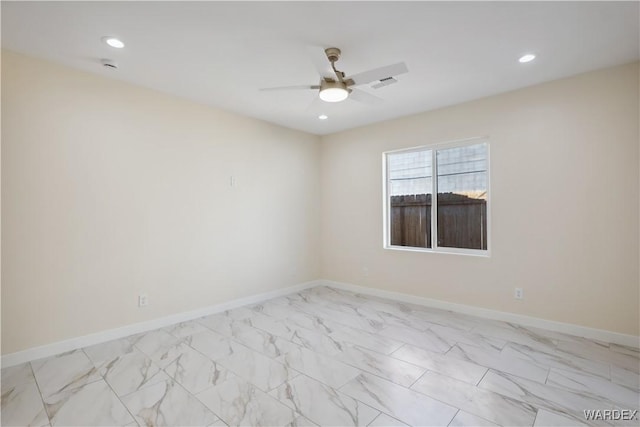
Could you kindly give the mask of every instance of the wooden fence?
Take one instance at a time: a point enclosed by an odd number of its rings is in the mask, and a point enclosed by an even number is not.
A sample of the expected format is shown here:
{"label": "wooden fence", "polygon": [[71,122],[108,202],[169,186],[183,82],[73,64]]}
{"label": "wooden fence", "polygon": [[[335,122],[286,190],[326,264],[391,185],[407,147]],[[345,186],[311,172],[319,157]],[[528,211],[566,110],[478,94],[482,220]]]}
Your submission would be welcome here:
{"label": "wooden fence", "polygon": [[[438,246],[475,249],[487,249],[486,211],[486,200],[470,198],[462,195],[451,193],[439,193],[438,198],[438,237]],[[413,195],[391,196],[390,224],[391,230],[391,244],[395,246],[431,247],[431,194],[426,194]]]}

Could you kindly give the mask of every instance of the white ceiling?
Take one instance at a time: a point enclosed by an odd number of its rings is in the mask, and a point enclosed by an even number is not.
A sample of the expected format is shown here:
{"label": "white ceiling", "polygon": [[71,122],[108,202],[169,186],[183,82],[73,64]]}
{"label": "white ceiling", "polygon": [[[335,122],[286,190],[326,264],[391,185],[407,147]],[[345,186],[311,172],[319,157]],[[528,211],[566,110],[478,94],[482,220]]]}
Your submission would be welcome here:
{"label": "white ceiling", "polygon": [[[8,2],[2,1],[2,47],[155,89],[256,118],[317,134],[326,134],[475,99],[595,69],[631,62],[639,58],[639,3],[633,2]],[[349,100],[335,105],[316,100],[316,91],[262,92],[258,88],[318,83],[319,77],[308,55],[308,46],[339,47],[344,55],[336,65],[348,75],[402,61],[406,62],[410,73],[398,76],[399,83],[376,90],[364,85],[364,90],[385,99],[384,103],[372,107]],[[105,35],[119,36],[126,44],[125,50],[111,49],[100,40]],[[118,71],[101,67],[100,58],[112,58],[119,63]],[[528,52],[537,53],[537,60],[525,65],[516,60]],[[328,121],[317,120],[320,113],[329,115]]]}

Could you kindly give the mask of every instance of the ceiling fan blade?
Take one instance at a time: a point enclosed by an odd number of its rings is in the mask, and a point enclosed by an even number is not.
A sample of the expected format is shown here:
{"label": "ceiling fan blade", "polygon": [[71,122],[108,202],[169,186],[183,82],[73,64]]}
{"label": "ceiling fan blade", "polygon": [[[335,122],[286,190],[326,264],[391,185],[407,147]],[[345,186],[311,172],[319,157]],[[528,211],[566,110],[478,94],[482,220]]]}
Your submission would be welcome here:
{"label": "ceiling fan blade", "polygon": [[349,95],[348,99],[367,104],[372,105],[376,105],[385,101],[381,98],[358,89],[351,89],[351,93]]}
{"label": "ceiling fan blade", "polygon": [[354,81],[354,85],[366,84],[375,81],[381,80],[385,78],[392,77],[408,72],[408,68],[404,62],[398,63],[378,68],[367,71],[350,76],[346,79],[350,79]]}
{"label": "ceiling fan blade", "polygon": [[310,59],[317,71],[320,76],[324,78],[331,78],[335,80],[336,76],[333,70],[325,52],[324,48],[317,46],[307,46],[307,50],[309,54]]}
{"label": "ceiling fan blade", "polygon": [[321,87],[318,85],[297,85],[293,86],[274,87],[270,88],[261,88],[260,91],[271,91],[290,90],[297,90],[314,89],[318,89]]}

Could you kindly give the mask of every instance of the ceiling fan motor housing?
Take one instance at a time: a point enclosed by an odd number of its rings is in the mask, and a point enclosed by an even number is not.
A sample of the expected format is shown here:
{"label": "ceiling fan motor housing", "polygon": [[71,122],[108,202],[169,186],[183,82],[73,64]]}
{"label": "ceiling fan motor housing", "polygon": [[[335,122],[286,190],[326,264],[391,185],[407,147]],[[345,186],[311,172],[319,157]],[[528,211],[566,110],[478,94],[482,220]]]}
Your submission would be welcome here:
{"label": "ceiling fan motor housing", "polygon": [[324,79],[320,82],[320,91],[321,91],[332,88],[337,88],[345,90],[348,90],[347,85],[343,82]]}

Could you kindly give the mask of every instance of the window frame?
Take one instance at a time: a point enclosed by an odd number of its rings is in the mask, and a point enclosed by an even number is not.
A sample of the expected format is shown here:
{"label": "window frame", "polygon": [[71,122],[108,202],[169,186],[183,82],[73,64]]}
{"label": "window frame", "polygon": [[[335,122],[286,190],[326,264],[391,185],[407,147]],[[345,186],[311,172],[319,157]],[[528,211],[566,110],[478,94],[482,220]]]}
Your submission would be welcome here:
{"label": "window frame", "polygon": [[[465,139],[434,143],[418,146],[387,151],[382,153],[383,221],[383,249],[416,252],[453,254],[486,257],[491,257],[491,202],[490,177],[491,173],[490,158],[490,143],[488,137],[475,137]],[[475,145],[484,143],[486,145],[487,165],[486,184],[486,216],[487,238],[487,250],[479,249],[457,248],[438,246],[437,213],[437,193],[438,189],[437,170],[437,151],[445,149]],[[391,238],[390,215],[391,206],[389,194],[390,183],[388,165],[388,158],[389,154],[419,152],[420,151],[431,151],[432,161],[432,184],[431,189],[432,193],[431,220],[431,248],[391,245]]]}

